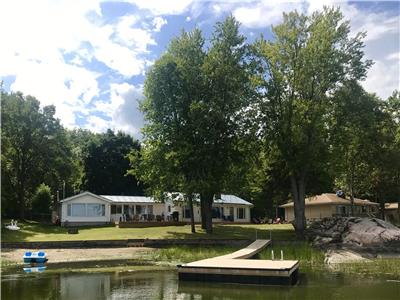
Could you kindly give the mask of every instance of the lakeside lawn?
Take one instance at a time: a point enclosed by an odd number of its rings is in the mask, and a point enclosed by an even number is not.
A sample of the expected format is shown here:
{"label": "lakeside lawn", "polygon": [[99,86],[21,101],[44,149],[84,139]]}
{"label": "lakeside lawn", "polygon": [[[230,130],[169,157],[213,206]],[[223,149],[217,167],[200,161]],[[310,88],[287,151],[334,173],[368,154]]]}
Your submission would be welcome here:
{"label": "lakeside lawn", "polygon": [[180,226],[153,227],[145,228],[119,228],[114,226],[94,227],[85,227],[79,228],[79,234],[68,234],[66,228],[57,226],[40,224],[39,222],[22,222],[18,223],[21,228],[19,231],[12,231],[7,229],[2,226],[2,232],[1,241],[6,242],[45,241],[61,241],[84,240],[106,240],[129,239],[229,239],[255,239],[257,231],[257,238],[269,239],[271,231],[272,240],[291,240],[295,238],[294,230],[292,224],[242,224],[214,225],[214,233],[211,235],[206,234],[200,227],[200,225],[196,225],[196,233],[192,234],[190,230],[190,225]]}

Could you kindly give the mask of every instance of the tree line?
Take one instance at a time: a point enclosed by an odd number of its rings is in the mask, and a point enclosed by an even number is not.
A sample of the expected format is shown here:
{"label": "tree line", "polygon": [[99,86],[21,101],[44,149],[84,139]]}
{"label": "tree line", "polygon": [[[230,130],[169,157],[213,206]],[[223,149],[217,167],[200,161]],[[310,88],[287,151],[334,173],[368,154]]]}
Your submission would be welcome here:
{"label": "tree line", "polygon": [[[272,28],[272,36],[267,39],[263,35],[250,44],[240,30],[240,24],[231,16],[216,24],[210,38],[206,39],[199,28],[189,32],[184,31],[170,42],[167,49],[148,71],[144,88],[144,98],[141,108],[146,120],[141,143],[125,133],[109,131],[99,135],[83,129],[70,130],[63,128],[55,117],[54,105],[41,108],[38,100],[20,93],[1,92],[2,124],[2,216],[23,216],[39,207],[50,207],[54,204],[56,191],[64,190],[67,197],[85,189],[98,194],[115,194],[136,195],[144,193],[163,199],[166,191],[181,191],[192,212],[195,195],[200,195],[202,226],[208,233],[212,232],[212,201],[222,193],[233,193],[255,203],[254,216],[274,216],[276,207],[290,199],[294,200],[296,233],[301,237],[305,226],[305,196],[342,189],[352,200],[356,197],[366,198],[380,203],[400,201],[400,93],[396,90],[387,100],[365,91],[361,84],[373,62],[364,58],[363,52],[365,32],[350,36],[350,26],[338,8],[327,8],[308,16],[295,11],[283,15],[283,21]],[[53,195],[49,205],[33,205],[45,200],[46,191]]]}
{"label": "tree line", "polygon": [[140,143],[130,135],[120,132],[115,133],[111,130],[100,134],[81,129],[68,130],[63,127],[55,116],[55,106],[45,106],[41,108],[39,101],[33,97],[17,93],[1,91],[1,114],[2,120],[1,137],[1,213],[3,217],[22,218],[37,218],[41,215],[48,216],[52,209],[56,209],[57,201],[85,190],[98,194],[109,194],[120,195],[143,194],[143,186],[134,176],[126,174],[129,164],[127,155],[131,150],[140,150]]}

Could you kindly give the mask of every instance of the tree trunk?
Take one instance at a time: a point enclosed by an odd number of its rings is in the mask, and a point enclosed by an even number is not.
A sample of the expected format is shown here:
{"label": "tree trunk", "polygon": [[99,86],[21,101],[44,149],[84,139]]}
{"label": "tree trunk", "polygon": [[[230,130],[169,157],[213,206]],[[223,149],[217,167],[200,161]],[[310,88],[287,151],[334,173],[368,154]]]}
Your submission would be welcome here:
{"label": "tree trunk", "polygon": [[353,179],[353,173],[351,174],[350,185],[350,215],[353,216],[354,216],[354,196]]}
{"label": "tree trunk", "polygon": [[22,190],[18,192],[19,215],[19,217],[22,220],[26,219],[25,218],[25,203],[24,199],[23,190]]}
{"label": "tree trunk", "polygon": [[192,233],[196,233],[195,226],[194,217],[193,200],[193,194],[189,194],[188,197],[189,202],[189,206],[191,218],[191,231]]}
{"label": "tree trunk", "polygon": [[210,200],[212,201],[207,201],[206,204],[206,232],[207,234],[211,234],[213,233],[212,218],[212,209],[213,199]]}
{"label": "tree trunk", "polygon": [[295,219],[294,224],[296,235],[298,239],[304,239],[304,230],[306,229],[305,206],[305,198],[304,200],[305,192],[305,176],[301,175],[297,179],[295,175],[291,175],[290,180],[291,178],[291,187],[293,196],[294,208],[294,213]]}
{"label": "tree trunk", "polygon": [[[213,230],[212,225],[212,207],[214,194],[212,193],[202,193],[201,196],[201,201],[203,210],[202,213],[202,223],[203,223],[203,216],[204,218],[204,222],[206,233],[211,234],[212,234]],[[202,224],[202,228],[203,228],[203,224]]]}
{"label": "tree trunk", "polygon": [[201,214],[201,228],[205,230],[206,228],[206,215],[205,200],[204,202],[201,198],[200,204]]}

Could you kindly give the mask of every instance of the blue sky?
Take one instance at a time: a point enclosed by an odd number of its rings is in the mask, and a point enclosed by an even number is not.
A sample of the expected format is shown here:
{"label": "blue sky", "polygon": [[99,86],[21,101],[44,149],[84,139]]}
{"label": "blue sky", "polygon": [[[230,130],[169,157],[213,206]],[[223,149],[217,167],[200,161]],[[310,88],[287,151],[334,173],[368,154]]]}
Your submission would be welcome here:
{"label": "blue sky", "polygon": [[0,4],[0,34],[2,42],[0,49],[0,77],[7,91],[19,91],[37,97],[43,105],[53,104],[63,125],[69,128],[80,127],[100,132],[110,128],[127,132],[139,138],[144,119],[138,109],[138,102],[142,97],[142,90],[146,71],[165,50],[171,38],[178,35],[182,29],[191,30],[197,26],[202,30],[206,38],[210,37],[215,22],[221,21],[229,14],[233,14],[242,24],[241,30],[250,42],[263,33],[267,38],[271,36],[270,26],[281,22],[282,13],[296,9],[309,14],[325,5],[340,6],[346,18],[350,20],[353,34],[359,31],[367,31],[365,52],[366,58],[373,59],[375,63],[368,74],[368,78],[362,83],[367,91],[376,93],[386,99],[394,89],[400,89],[400,2],[366,1],[279,1],[275,0],[243,1],[147,0],[108,1],[104,0],[37,0],[33,1],[3,0]]}

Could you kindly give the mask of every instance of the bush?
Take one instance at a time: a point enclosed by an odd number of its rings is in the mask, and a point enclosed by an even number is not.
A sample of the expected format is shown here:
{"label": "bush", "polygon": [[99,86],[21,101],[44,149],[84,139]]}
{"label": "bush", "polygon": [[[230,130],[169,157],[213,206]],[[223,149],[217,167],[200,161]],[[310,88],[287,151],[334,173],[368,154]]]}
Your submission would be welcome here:
{"label": "bush", "polygon": [[32,212],[38,214],[49,214],[51,211],[51,206],[52,198],[51,191],[50,187],[43,183],[42,184],[38,186],[32,200]]}

